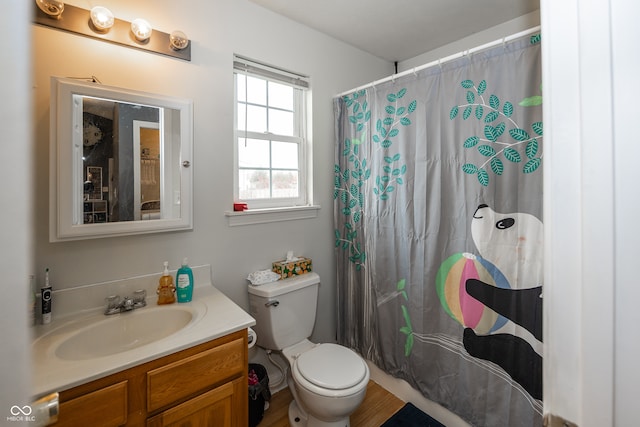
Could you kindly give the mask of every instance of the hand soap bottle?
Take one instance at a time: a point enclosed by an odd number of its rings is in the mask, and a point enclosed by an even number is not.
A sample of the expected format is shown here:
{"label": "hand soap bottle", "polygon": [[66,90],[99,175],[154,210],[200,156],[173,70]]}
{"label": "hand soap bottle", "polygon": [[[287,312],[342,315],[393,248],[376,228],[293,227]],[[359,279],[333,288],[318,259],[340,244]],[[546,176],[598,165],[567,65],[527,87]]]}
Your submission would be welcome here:
{"label": "hand soap bottle", "polygon": [[179,303],[190,302],[192,299],[194,283],[193,282],[193,276],[192,269],[188,265],[188,259],[185,257],[183,260],[181,268],[177,272],[176,278],[177,290],[177,299]]}
{"label": "hand soap bottle", "polygon": [[164,270],[163,274],[160,278],[159,283],[157,290],[158,298],[157,303],[158,305],[167,304],[171,304],[175,302],[175,288],[172,277],[169,274],[168,267],[168,263],[166,260],[164,263]]}

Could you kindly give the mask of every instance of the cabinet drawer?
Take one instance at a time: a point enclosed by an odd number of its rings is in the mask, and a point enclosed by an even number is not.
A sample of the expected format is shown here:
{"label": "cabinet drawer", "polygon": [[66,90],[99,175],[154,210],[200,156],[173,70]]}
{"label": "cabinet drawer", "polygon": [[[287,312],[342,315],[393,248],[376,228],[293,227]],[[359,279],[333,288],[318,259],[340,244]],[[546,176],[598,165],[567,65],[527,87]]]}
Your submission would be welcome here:
{"label": "cabinet drawer", "polygon": [[67,426],[76,426],[80,425],[105,427],[110,426],[120,426],[126,423],[127,419],[127,387],[128,381],[122,381],[60,404],[59,421],[55,425],[56,427]]}
{"label": "cabinet drawer", "polygon": [[243,373],[247,369],[244,365],[244,354],[246,345],[243,339],[236,339],[187,358],[147,372],[147,410],[151,412],[198,393],[226,380]]}

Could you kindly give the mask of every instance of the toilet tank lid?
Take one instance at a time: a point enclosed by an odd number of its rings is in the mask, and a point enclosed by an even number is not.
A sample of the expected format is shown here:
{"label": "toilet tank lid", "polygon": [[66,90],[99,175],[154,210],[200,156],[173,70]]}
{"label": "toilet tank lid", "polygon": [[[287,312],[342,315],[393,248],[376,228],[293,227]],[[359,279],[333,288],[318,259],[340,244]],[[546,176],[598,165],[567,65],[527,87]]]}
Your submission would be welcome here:
{"label": "toilet tank lid", "polygon": [[310,272],[301,275],[261,285],[248,285],[248,292],[254,295],[268,298],[277,296],[289,292],[309,286],[318,284],[321,282],[318,274],[314,272]]}

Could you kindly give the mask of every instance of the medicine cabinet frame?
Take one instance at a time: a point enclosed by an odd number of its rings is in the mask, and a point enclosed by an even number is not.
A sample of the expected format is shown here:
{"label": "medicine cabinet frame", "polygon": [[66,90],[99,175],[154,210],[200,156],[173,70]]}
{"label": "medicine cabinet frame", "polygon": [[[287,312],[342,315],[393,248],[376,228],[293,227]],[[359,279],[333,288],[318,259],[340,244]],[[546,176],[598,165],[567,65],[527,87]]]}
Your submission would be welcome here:
{"label": "medicine cabinet frame", "polygon": [[[108,86],[92,82],[51,76],[50,121],[50,178],[49,193],[50,197],[49,240],[55,242],[187,230],[193,230],[193,104],[191,100]],[[83,160],[83,104],[85,97],[107,100],[125,104],[136,104],[132,107],[154,107],[159,110],[160,150],[167,150],[166,159],[172,163],[166,166],[168,176],[174,176],[170,183],[165,175],[160,179],[161,207],[158,219],[138,219],[115,222],[85,223],[84,215],[86,198],[83,187],[85,166]],[[171,149],[179,141],[179,148]]]}

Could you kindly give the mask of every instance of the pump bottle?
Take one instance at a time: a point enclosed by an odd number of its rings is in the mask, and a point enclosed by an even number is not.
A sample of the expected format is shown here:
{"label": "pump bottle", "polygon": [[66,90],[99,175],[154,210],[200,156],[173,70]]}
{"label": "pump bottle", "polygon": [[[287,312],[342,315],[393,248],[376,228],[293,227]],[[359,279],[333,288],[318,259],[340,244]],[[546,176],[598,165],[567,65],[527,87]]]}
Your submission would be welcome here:
{"label": "pump bottle", "polygon": [[192,269],[188,265],[188,259],[185,257],[183,260],[181,268],[177,272],[176,278],[177,290],[177,298],[179,303],[189,302],[192,300],[194,283],[193,282],[193,276]]}
{"label": "pump bottle", "polygon": [[168,261],[164,261],[164,270],[163,274],[160,278],[159,283],[157,290],[158,297],[157,302],[158,305],[168,304],[172,304],[176,301],[175,294],[175,288],[172,277],[169,275],[168,266]]}

